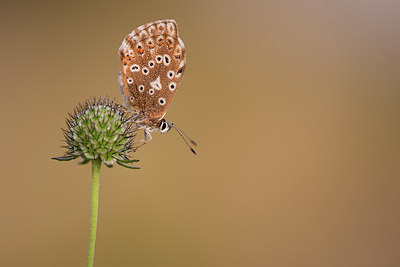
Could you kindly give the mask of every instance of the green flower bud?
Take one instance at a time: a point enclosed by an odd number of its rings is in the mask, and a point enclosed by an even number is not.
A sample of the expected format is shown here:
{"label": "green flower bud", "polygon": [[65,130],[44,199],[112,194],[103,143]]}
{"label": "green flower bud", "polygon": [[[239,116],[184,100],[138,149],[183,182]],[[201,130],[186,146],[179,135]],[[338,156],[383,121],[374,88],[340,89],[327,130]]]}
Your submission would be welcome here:
{"label": "green flower bud", "polygon": [[125,108],[109,98],[89,99],[83,104],[79,104],[74,110],[73,114],[70,114],[66,121],[67,129],[63,129],[67,145],[63,147],[68,150],[63,157],[52,158],[61,161],[68,161],[79,157],[83,159],[82,163],[86,163],[91,160],[100,159],[107,167],[112,167],[115,162],[125,167],[132,168],[139,168],[125,165],[124,163],[130,163],[139,161],[137,160],[131,160],[129,154],[135,150],[133,146],[136,128]]}

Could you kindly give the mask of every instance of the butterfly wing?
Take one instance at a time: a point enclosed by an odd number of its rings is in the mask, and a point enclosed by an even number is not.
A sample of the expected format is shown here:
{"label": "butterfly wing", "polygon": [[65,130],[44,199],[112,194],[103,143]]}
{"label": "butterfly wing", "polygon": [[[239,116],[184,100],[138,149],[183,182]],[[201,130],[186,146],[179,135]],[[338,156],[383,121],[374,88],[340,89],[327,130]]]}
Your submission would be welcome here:
{"label": "butterfly wing", "polygon": [[159,121],[163,118],[176,93],[176,89],[182,78],[186,66],[185,47],[182,40],[179,38],[177,25],[174,20],[161,20],[143,25],[137,28],[126,36],[119,50],[121,62],[121,71],[119,77],[119,83],[124,101],[126,106],[134,112],[145,114],[144,122],[150,126],[157,125]]}

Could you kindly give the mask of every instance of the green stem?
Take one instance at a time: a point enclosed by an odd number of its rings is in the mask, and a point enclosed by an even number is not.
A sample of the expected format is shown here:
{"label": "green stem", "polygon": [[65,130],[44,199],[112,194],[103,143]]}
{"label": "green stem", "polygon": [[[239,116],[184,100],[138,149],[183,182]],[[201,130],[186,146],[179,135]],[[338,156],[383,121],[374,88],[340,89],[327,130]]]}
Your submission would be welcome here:
{"label": "green stem", "polygon": [[98,215],[98,211],[99,189],[99,176],[100,172],[101,160],[97,159],[92,161],[92,192],[91,209],[90,230],[89,241],[89,245],[88,258],[87,267],[92,267],[94,262],[95,246],[96,235]]}

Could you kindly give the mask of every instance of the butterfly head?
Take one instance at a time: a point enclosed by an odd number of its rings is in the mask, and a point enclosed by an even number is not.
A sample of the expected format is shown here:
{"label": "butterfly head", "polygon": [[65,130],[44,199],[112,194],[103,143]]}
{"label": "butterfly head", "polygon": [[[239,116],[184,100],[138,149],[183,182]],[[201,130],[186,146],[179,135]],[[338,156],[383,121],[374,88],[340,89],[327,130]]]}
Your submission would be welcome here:
{"label": "butterfly head", "polygon": [[160,131],[161,134],[167,133],[171,128],[171,123],[167,121],[164,119],[163,118],[160,122],[159,126],[158,127]]}
{"label": "butterfly head", "polygon": [[158,125],[158,128],[161,133],[162,134],[166,133],[172,129],[172,128],[175,129],[182,138],[191,151],[196,155],[196,153],[195,151],[189,143],[190,143],[195,146],[197,146],[197,143],[190,138],[186,133],[175,124],[172,122],[167,121],[164,119],[162,119]]}

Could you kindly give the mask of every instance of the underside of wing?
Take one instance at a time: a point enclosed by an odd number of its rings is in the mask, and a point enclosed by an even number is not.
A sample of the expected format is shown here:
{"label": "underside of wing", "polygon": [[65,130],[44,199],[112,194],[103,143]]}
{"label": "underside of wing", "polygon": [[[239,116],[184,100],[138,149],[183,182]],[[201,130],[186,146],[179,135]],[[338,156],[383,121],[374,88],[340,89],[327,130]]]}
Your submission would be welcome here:
{"label": "underside of wing", "polygon": [[149,124],[156,124],[162,119],[172,101],[186,67],[185,46],[179,37],[177,25],[174,20],[161,20],[143,25],[137,28],[126,36],[119,50],[121,62],[121,71],[119,77],[119,83],[125,104],[128,108],[135,112],[142,113],[144,117],[143,120]]}

